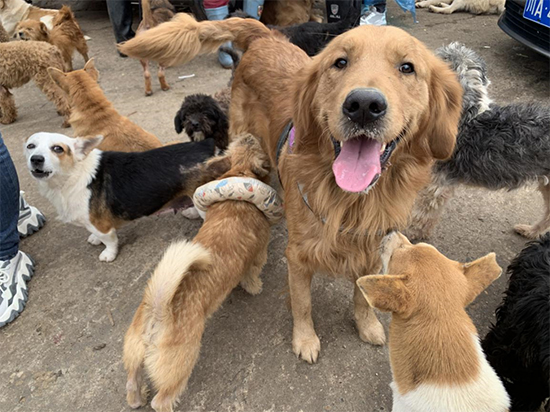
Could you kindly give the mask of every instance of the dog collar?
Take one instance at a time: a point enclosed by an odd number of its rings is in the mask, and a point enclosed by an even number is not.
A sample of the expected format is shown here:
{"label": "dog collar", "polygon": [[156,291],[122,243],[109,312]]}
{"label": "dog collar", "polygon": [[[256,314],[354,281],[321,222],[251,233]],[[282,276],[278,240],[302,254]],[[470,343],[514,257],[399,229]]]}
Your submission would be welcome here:
{"label": "dog collar", "polygon": [[212,181],[198,188],[195,192],[193,197],[193,201],[200,215],[204,218],[208,207],[214,203],[221,202],[228,200],[243,201],[249,202],[258,208],[265,216],[271,224],[277,223],[284,215],[282,199],[272,187],[256,179],[239,177],[230,177],[224,179]]}

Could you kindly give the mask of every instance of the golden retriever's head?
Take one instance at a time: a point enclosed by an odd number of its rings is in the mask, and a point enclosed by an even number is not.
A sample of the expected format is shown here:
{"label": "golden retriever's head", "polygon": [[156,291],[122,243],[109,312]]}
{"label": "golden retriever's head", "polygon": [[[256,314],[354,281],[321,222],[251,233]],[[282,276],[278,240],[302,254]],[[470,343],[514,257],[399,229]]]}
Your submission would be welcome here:
{"label": "golden retriever's head", "polygon": [[296,115],[294,119],[298,137],[297,146],[304,145],[311,147],[334,147],[334,151],[320,151],[335,158],[332,167],[336,182],[341,189],[349,192],[366,193],[376,182],[385,169],[393,151],[402,151],[405,146],[419,158],[445,159],[451,155],[454,147],[461,107],[461,88],[455,74],[420,42],[402,30],[394,27],[361,26],[335,38],[300,74],[296,84]]}
{"label": "golden retriever's head", "polygon": [[93,59],[90,59],[85,65],[83,69],[77,70],[67,73],[55,68],[51,67],[47,69],[50,76],[61,89],[70,96],[79,90],[95,86],[99,78],[99,72],[95,67]]}
{"label": "golden retriever's head", "polygon": [[270,162],[268,157],[262,148],[259,139],[250,134],[245,133],[235,138],[228,147],[226,155],[230,160],[231,164],[230,170],[222,176],[222,178],[231,177],[251,177],[267,183],[269,179],[270,167]]}
{"label": "golden retriever's head", "polygon": [[407,317],[417,314],[433,313],[441,308],[456,308],[461,309],[468,305],[501,274],[502,270],[496,261],[494,252],[472,262],[465,264],[448,259],[434,247],[425,243],[411,244],[405,236],[396,231],[385,237],[382,243],[382,258],[384,275],[364,276],[356,282],[371,305],[383,311],[388,311]]}
{"label": "golden retriever's head", "polygon": [[48,41],[49,37],[49,31],[44,23],[36,20],[24,20],[17,25],[14,37],[21,40]]}

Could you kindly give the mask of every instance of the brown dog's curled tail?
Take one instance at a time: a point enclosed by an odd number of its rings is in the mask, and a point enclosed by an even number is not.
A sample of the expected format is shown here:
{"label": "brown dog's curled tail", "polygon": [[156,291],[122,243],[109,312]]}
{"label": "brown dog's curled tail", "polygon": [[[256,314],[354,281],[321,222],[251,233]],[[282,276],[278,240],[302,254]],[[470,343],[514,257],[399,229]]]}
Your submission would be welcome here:
{"label": "brown dog's curled tail", "polygon": [[118,46],[120,52],[132,57],[156,61],[161,65],[167,67],[183,64],[190,61],[198,55],[215,52],[224,42],[231,41],[239,48],[246,51],[251,43],[256,39],[271,36],[271,30],[262,23],[253,19],[230,18],[225,20],[215,21],[204,21],[198,22],[190,15],[182,13],[177,13],[172,20],[153,28]]}
{"label": "brown dog's curled tail", "polygon": [[146,289],[144,302],[146,302],[150,305],[149,309],[154,319],[161,321],[171,314],[170,304],[183,278],[192,270],[201,270],[206,268],[211,265],[211,255],[204,247],[197,243],[190,242],[185,240],[171,244],[168,248],[149,281]]}

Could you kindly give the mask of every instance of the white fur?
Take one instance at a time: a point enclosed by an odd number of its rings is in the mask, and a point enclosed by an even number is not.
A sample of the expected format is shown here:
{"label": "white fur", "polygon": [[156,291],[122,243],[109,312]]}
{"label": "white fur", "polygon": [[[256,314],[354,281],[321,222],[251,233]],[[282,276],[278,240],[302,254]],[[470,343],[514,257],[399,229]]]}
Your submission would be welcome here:
{"label": "white fur", "polygon": [[[15,33],[15,29],[18,23],[28,18],[29,12],[31,5],[23,0],[4,0],[5,4],[4,8],[0,9],[0,22],[10,37],[12,37]],[[53,16],[43,16],[40,20],[45,23],[49,30],[53,29]],[[54,10],[47,9],[51,11],[56,11]]]}
{"label": "white fur", "polygon": [[422,1],[416,1],[416,8],[425,8],[429,7],[430,11],[445,14],[450,14],[456,11],[464,11],[476,14],[501,14],[504,10],[505,0],[450,0],[450,3],[446,3],[441,0],[426,0]]}
{"label": "white fur", "polygon": [[479,375],[469,383],[455,386],[422,383],[415,389],[403,395],[399,393],[395,382],[390,383],[393,393],[393,405],[392,412],[507,412],[510,405],[509,397],[501,381],[484,356],[479,340],[476,335],[472,335],[480,365]]}
{"label": "white fur", "polygon": [[[94,149],[85,157],[79,151],[79,140],[59,134],[47,133],[36,133],[25,142],[25,154],[27,161],[27,165],[30,171],[34,170],[30,160],[33,155],[42,155],[45,159],[43,169],[52,173],[48,178],[35,178],[41,194],[49,200],[56,209],[59,220],[86,228],[91,234],[88,239],[88,243],[95,244],[103,243],[106,247],[100,255],[99,260],[109,262],[115,259],[118,253],[118,239],[114,229],[107,233],[100,232],[90,221],[89,203],[91,195],[91,191],[88,186],[96,174],[102,154],[100,150]],[[58,158],[51,150],[53,146],[62,143],[71,148],[75,161],[74,166],[68,170],[64,170]],[[30,149],[28,145],[35,145],[36,147]]]}

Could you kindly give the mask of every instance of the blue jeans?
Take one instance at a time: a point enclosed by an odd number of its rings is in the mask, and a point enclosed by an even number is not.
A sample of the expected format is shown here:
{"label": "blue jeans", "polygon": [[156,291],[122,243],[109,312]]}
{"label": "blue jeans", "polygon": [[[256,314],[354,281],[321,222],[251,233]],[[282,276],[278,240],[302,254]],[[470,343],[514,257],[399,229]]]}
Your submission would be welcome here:
{"label": "blue jeans", "polygon": [[132,6],[130,0],[107,0],[106,3],[108,12],[112,25],[116,41],[118,43],[129,40],[135,36],[135,34],[132,28],[133,17]]}
{"label": "blue jeans", "polygon": [[9,152],[3,140],[0,132],[0,260],[8,260],[12,258],[17,254],[19,246],[19,235],[17,227],[19,215],[19,185],[17,173]]}

